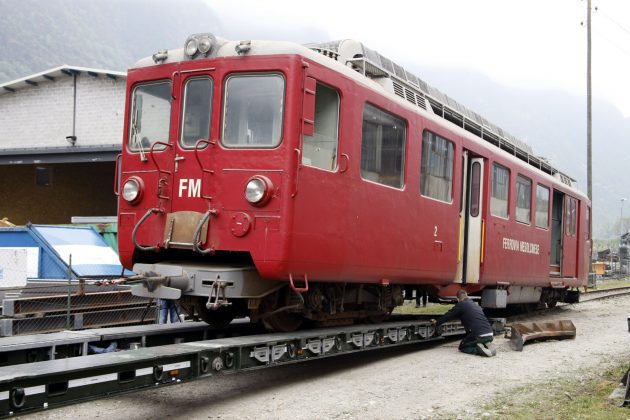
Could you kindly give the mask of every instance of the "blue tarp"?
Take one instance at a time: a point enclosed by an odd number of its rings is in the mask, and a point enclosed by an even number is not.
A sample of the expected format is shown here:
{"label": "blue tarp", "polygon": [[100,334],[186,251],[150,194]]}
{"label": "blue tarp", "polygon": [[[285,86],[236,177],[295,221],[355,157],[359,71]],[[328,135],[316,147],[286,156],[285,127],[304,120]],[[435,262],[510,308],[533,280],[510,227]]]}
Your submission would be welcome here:
{"label": "blue tarp", "polygon": [[[64,279],[82,277],[116,277],[124,273],[117,255],[105,242],[96,230],[90,227],[77,227],[42,225],[30,225],[23,227],[0,228],[0,248],[18,248],[27,250],[28,278],[51,279]],[[131,275],[129,271],[125,270],[125,275]],[[69,265],[72,269],[69,274]]]}

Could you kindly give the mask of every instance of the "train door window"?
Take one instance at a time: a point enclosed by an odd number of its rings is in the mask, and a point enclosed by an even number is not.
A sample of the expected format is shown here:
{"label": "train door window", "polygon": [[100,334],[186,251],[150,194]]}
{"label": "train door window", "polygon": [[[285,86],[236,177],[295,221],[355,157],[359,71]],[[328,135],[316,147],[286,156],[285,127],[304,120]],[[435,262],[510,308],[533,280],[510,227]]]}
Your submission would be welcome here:
{"label": "train door window", "polygon": [[532,180],[518,174],[516,182],[516,221],[523,223],[530,224],[531,220],[531,200]]}
{"label": "train door window", "polygon": [[474,162],[472,166],[471,173],[471,184],[470,197],[470,216],[474,217],[478,217],[480,208],[480,201],[481,179],[481,166],[479,162]]}
{"label": "train door window", "polygon": [[453,171],[454,151],[454,147],[453,143],[435,134],[424,130],[423,137],[421,163],[421,183],[420,187],[422,195],[442,201],[448,202],[452,202]]}
{"label": "train door window", "polygon": [[213,87],[213,81],[209,78],[196,78],[187,80],[185,85],[184,98],[184,104],[182,114],[182,122],[180,143],[185,148],[190,148],[194,147],[198,140],[203,139],[207,140],[210,136],[210,128],[211,110]]}
{"label": "train door window", "polygon": [[566,217],[567,217],[566,222],[566,236],[575,236],[577,231],[577,200],[573,198],[569,197],[567,198]]}
{"label": "train door window", "polygon": [[228,77],[225,85],[223,119],[222,144],[227,147],[238,148],[271,148],[276,146],[281,142],[283,117],[285,81],[281,75],[275,74],[249,74]]}
{"label": "train door window", "polygon": [[509,184],[509,180],[510,174],[508,169],[498,164],[494,163],[492,169],[492,184],[490,204],[490,210],[492,215],[504,218],[508,218],[508,206]]}
{"label": "train door window", "polygon": [[536,200],[535,217],[536,226],[542,228],[548,228],[549,224],[549,206],[550,192],[549,188],[539,184],[537,184],[536,196]]}
{"label": "train door window", "polygon": [[[129,146],[132,151],[138,151],[142,152],[150,148],[157,141],[167,142],[169,138],[171,106],[171,85],[170,81],[161,82],[141,85],[136,86],[133,91],[132,96],[130,123]],[[164,145],[156,145],[155,150],[163,149]]]}
{"label": "train door window", "polygon": [[398,188],[402,188],[404,180],[404,167],[406,126],[404,121],[397,117],[368,104],[364,107],[363,120],[361,155],[361,177],[366,180]]}
{"label": "train door window", "polygon": [[339,117],[339,95],[336,90],[318,83],[316,85],[315,108],[314,131],[312,136],[304,136],[302,155],[302,164],[328,170],[334,170],[337,165],[338,131]]}

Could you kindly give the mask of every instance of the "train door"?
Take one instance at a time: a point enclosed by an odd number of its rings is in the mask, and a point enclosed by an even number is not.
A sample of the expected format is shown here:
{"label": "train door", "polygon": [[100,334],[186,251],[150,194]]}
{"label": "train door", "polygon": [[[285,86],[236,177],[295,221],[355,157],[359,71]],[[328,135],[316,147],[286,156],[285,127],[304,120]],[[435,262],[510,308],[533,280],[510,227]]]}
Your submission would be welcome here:
{"label": "train door", "polygon": [[458,243],[457,266],[455,281],[457,283],[461,283],[463,279],[464,267],[464,256],[465,246],[464,242],[466,229],[466,223],[468,211],[467,206],[467,194],[468,186],[467,182],[468,178],[468,152],[464,151],[462,155],[462,170],[460,196],[459,221],[458,236]]}
{"label": "train door", "polygon": [[562,271],[561,269],[561,265],[563,257],[563,225],[564,203],[564,193],[555,190],[553,193],[551,233],[550,254],[550,267],[549,271],[550,275],[560,276]]}
{"label": "train door", "polygon": [[464,283],[478,283],[480,276],[480,267],[482,262],[483,234],[483,224],[482,211],[483,207],[484,165],[484,159],[479,157],[469,158],[468,152],[464,151],[463,166],[462,194],[461,199],[460,226],[460,246],[458,250],[458,280]]}
{"label": "train door", "polygon": [[564,233],[562,249],[562,277],[577,277],[577,238],[578,202],[576,198],[565,195],[565,204]]}
{"label": "train door", "polygon": [[180,100],[180,115],[178,131],[178,137],[175,143],[173,194],[178,203],[185,203],[185,208],[189,207],[192,198],[199,198],[208,193],[209,176],[203,176],[212,172],[208,161],[213,155],[212,150],[208,150],[214,142],[210,135],[214,83],[211,72],[206,71],[201,72],[189,72],[182,75],[177,96]]}
{"label": "train door", "polygon": [[[182,72],[176,78],[174,97],[179,98],[179,124],[176,138],[173,142],[173,179],[172,184],[173,206],[171,212],[167,217],[164,240],[170,248],[193,248],[207,237],[208,217],[205,213],[211,204],[209,192],[213,163],[216,148],[210,136],[214,85],[213,70]],[[202,230],[196,231],[199,221],[204,220]]]}

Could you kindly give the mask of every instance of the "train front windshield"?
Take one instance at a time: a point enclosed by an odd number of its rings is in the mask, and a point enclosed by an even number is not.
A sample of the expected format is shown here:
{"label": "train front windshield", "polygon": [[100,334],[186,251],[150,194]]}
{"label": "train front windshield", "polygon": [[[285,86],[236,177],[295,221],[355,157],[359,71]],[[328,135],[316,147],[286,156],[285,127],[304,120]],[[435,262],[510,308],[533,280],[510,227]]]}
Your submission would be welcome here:
{"label": "train front windshield", "polygon": [[240,148],[269,148],[277,146],[281,142],[284,100],[284,78],[277,74],[262,74],[258,75],[239,75],[229,77],[225,84],[225,95],[222,141],[225,147]]}
{"label": "train front windshield", "polygon": [[[168,142],[169,136],[171,108],[171,81],[160,82],[136,86],[133,91],[129,141],[130,149],[136,151],[147,151],[156,141]],[[164,146],[159,145],[155,148],[163,148]]]}

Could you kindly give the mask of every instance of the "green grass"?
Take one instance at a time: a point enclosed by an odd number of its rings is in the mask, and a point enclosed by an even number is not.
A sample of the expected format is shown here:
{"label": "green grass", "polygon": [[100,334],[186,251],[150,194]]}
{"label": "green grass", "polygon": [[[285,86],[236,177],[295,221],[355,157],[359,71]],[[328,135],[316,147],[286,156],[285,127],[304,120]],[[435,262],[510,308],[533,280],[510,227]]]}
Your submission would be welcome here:
{"label": "green grass", "polygon": [[401,306],[396,307],[393,312],[394,314],[415,315],[434,315],[438,316],[442,315],[454,306],[451,304],[440,304],[428,303],[426,307],[415,308],[415,303],[408,302]]}
{"label": "green grass", "polygon": [[625,287],[630,286],[630,277],[626,277],[619,279],[605,279],[601,278],[597,279],[597,286],[595,290],[603,290],[621,287]]}
{"label": "green grass", "polygon": [[484,411],[490,414],[489,418],[532,419],[630,419],[630,408],[619,407],[607,398],[618,385],[621,378],[628,368],[628,361],[619,360],[615,366],[604,371],[589,370],[581,372],[579,377],[564,379],[551,379],[546,383],[526,386],[510,391],[509,396],[500,397],[484,407]]}

